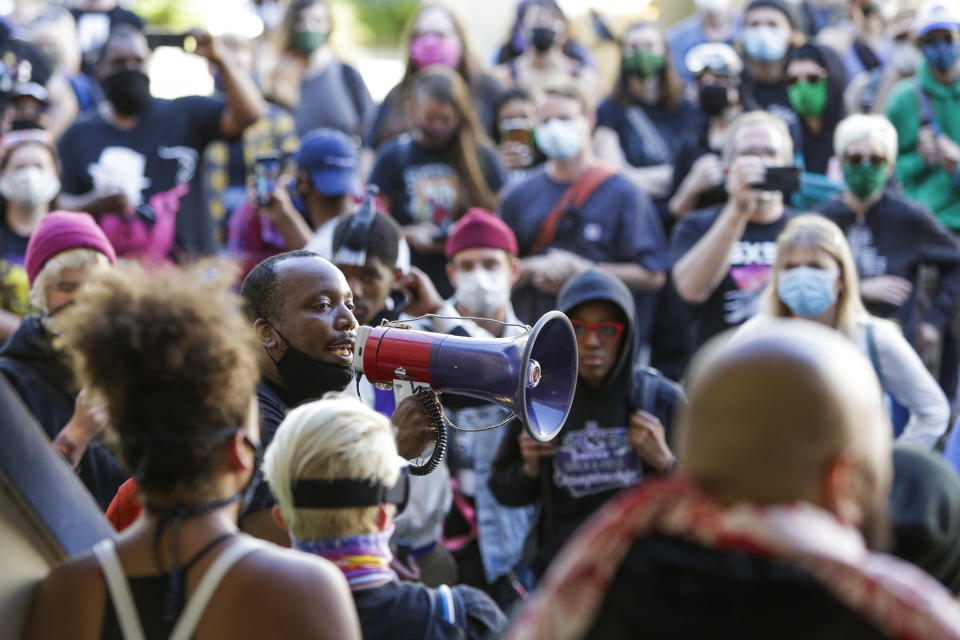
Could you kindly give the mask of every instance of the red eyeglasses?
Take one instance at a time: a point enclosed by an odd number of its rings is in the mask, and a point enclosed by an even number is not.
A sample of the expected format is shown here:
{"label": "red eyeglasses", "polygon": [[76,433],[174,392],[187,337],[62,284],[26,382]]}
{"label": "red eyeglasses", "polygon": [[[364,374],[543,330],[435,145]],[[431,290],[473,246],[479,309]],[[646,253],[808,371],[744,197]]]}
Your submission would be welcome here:
{"label": "red eyeglasses", "polygon": [[625,328],[624,324],[616,322],[591,323],[578,320],[571,320],[577,340],[582,341],[586,339],[590,333],[595,333],[602,342],[607,343],[618,342]]}

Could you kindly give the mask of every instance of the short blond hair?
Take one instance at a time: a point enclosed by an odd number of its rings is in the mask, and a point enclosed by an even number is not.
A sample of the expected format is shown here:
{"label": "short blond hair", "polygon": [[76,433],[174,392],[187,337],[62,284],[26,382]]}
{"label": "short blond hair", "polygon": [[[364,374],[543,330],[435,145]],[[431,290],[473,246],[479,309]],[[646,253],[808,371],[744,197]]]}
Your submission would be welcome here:
{"label": "short blond hair", "polygon": [[589,118],[594,112],[595,108],[589,97],[576,82],[568,80],[562,81],[551,81],[538,90],[535,95],[537,105],[544,99],[549,96],[555,96],[575,100],[580,105],[583,115]]}
{"label": "short blond hair", "polygon": [[46,291],[50,286],[58,283],[63,272],[68,269],[76,269],[89,265],[104,267],[110,266],[110,259],[101,252],[88,248],[75,248],[66,250],[56,254],[46,262],[36,276],[30,290],[30,299],[33,304],[44,311],[49,311]]}
{"label": "short blond hair", "polygon": [[375,519],[378,507],[326,508],[299,509],[293,506],[293,487],[299,479],[375,479],[389,487],[397,483],[400,472],[400,463],[389,419],[355,399],[328,394],[324,399],[302,405],[290,412],[278,429],[265,455],[264,473],[285,522],[293,536],[299,540],[334,540],[378,531]]}
{"label": "short blond hair", "polygon": [[793,159],[793,140],[788,127],[784,121],[769,112],[757,110],[745,113],[737,117],[730,125],[727,131],[723,147],[723,160],[726,165],[731,164],[736,156],[736,142],[739,132],[746,127],[755,126],[761,126],[769,128],[780,136],[782,147],[781,151],[784,163],[791,163]]}
{"label": "short blond hair", "polygon": [[842,159],[848,146],[852,143],[862,140],[867,140],[879,146],[882,150],[887,163],[888,169],[892,170],[896,161],[898,148],[898,140],[897,131],[886,117],[879,115],[854,114],[847,117],[838,124],[834,136],[834,147],[836,155]]}

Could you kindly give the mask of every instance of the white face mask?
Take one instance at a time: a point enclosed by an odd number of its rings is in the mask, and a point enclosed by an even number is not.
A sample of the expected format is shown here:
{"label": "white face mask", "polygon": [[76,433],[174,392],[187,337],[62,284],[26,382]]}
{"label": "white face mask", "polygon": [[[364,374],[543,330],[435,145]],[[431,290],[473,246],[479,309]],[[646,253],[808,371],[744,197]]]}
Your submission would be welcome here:
{"label": "white face mask", "polygon": [[701,12],[717,15],[724,14],[728,9],[730,4],[729,0],[695,0],[694,4]]}
{"label": "white face mask", "polygon": [[455,273],[456,287],[455,298],[468,311],[480,314],[488,314],[498,311],[508,304],[511,292],[511,288],[506,271],[477,268],[471,271]]}
{"label": "white face mask", "polygon": [[55,196],[59,193],[61,185],[57,177],[37,167],[26,167],[15,172],[4,175],[0,182],[0,194],[7,200],[21,206],[32,207],[51,202]]}
{"label": "white face mask", "polygon": [[537,145],[548,158],[559,160],[568,160],[576,156],[583,149],[584,141],[577,121],[571,120],[563,120],[555,118],[538,126],[535,131],[535,137]]}

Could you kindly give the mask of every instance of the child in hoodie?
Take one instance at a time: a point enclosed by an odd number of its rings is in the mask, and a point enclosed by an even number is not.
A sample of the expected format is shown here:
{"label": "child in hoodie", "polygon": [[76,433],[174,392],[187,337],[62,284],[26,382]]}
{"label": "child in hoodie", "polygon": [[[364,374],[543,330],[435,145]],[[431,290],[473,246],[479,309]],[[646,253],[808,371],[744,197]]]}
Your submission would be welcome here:
{"label": "child in hoodie", "polygon": [[676,459],[666,441],[674,405],[684,397],[679,386],[646,369],[633,370],[636,345],[634,300],[628,288],[616,277],[593,268],[571,279],[559,294],[557,307],[569,316],[578,338],[579,376],[571,412],[559,435],[550,443],[536,442],[513,423],[498,452],[488,487],[503,505],[518,506],[541,501],[541,514],[535,531],[538,547],[531,566],[539,576],[573,531],[609,498],[623,488],[639,482],[646,473],[669,473]]}

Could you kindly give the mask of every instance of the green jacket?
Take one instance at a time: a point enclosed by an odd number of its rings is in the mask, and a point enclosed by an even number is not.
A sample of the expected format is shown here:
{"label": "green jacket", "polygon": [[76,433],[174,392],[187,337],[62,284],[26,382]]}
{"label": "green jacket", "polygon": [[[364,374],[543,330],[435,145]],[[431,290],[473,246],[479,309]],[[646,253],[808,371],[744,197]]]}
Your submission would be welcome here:
{"label": "green jacket", "polygon": [[918,133],[921,123],[921,112],[916,91],[917,78],[928,96],[936,119],[945,134],[955,142],[960,143],[960,80],[950,86],[940,85],[931,75],[925,61],[920,64],[918,76],[903,80],[894,87],[887,104],[887,116],[898,132],[898,158],[896,166],[896,174],[907,196],[932,210],[940,221],[951,230],[960,231],[960,189],[955,186],[952,176],[939,165],[927,166],[917,148]]}

